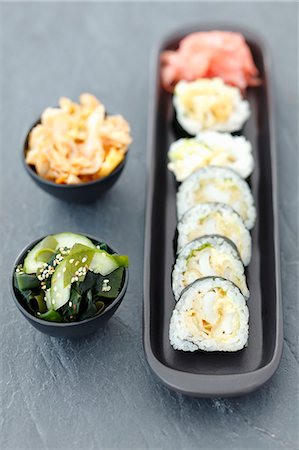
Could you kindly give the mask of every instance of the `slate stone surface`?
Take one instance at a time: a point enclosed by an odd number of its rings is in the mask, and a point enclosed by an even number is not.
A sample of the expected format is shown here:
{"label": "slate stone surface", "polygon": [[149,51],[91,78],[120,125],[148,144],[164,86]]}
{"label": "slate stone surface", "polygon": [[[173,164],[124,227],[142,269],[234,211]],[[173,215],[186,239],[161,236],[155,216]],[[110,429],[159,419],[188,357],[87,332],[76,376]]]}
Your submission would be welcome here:
{"label": "slate stone surface", "polygon": [[[298,171],[298,93],[297,88],[298,66],[298,3],[179,3],[114,3],[1,3],[1,201],[1,347],[1,449],[97,449],[101,448],[226,449],[298,449],[298,399],[297,392],[298,370]],[[145,157],[147,136],[148,80],[151,50],[166,33],[186,24],[203,24],[207,22],[240,24],[258,32],[268,42],[273,58],[272,74],[275,90],[275,111],[277,123],[282,281],[284,309],[285,343],[281,365],[273,378],[265,387],[247,397],[228,399],[193,399],[171,392],[154,379],[146,363],[142,343],[142,279],[145,199]],[[10,270],[17,253],[30,241],[41,235],[59,230],[86,231],[106,239],[131,258],[130,282],[126,298],[117,313],[107,326],[96,335],[76,342],[70,342],[47,337],[31,328],[15,307],[9,293]],[[61,94],[75,99],[83,91],[93,92],[102,99],[110,111],[123,113],[132,125],[134,139],[127,166],[119,182],[107,196],[94,205],[78,206],[64,203],[48,196],[36,187],[23,170],[20,159],[22,141],[29,127],[46,105],[55,105]]]}

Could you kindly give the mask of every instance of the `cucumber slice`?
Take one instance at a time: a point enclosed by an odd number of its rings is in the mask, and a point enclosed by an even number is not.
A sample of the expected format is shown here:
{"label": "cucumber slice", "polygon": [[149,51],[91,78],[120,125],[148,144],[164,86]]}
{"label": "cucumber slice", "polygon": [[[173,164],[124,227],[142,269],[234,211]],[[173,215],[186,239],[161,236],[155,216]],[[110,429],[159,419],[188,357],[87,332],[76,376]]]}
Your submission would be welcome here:
{"label": "cucumber slice", "polygon": [[95,246],[91,240],[84,236],[78,234],[65,232],[53,235],[50,235],[46,237],[41,241],[29,252],[24,261],[23,269],[27,274],[31,274],[36,273],[38,269],[42,268],[44,263],[50,260],[53,255],[59,248],[63,247],[72,248],[76,244],[81,244],[89,248],[95,249]]}
{"label": "cucumber slice", "polygon": [[117,269],[119,265],[114,257],[106,252],[102,250],[97,250],[94,254],[93,258],[89,266],[89,270],[95,273],[98,273],[104,276],[112,272]]}
{"label": "cucumber slice", "polygon": [[29,252],[24,261],[23,268],[24,271],[29,274],[35,273],[43,266],[43,262],[36,259],[36,257],[39,253],[42,250],[46,248],[49,249],[53,250],[57,247],[58,243],[54,237],[55,236],[47,236],[42,240],[30,251]]}
{"label": "cucumber slice", "polygon": [[[46,294],[46,300],[48,308],[51,307],[51,309],[57,310],[68,302],[70,297],[72,278],[76,276],[76,272],[81,270],[84,268],[96,273],[98,273],[105,276],[116,270],[119,267],[127,267],[128,263],[128,258],[120,255],[111,255],[105,251],[83,245],[76,243],[72,248],[69,254],[56,268],[51,280],[50,297],[47,291]],[[86,275],[81,273],[79,281]]]}
{"label": "cucumber slice", "polygon": [[71,281],[78,269],[83,266],[88,266],[93,257],[94,252],[95,250],[81,244],[76,243],[69,254],[56,268],[51,280],[50,296],[51,308],[56,310],[67,303],[69,301],[71,288]]}
{"label": "cucumber slice", "polygon": [[[66,263],[64,267],[65,267],[64,272],[64,287],[71,283],[72,278],[76,276],[77,271],[87,270],[93,258],[95,250],[87,247],[81,244],[75,244],[67,258],[65,258]],[[81,277],[83,274],[83,272],[81,272]],[[83,278],[86,278],[84,274]]]}
{"label": "cucumber slice", "polygon": [[128,268],[129,264],[129,259],[127,255],[122,255],[114,254],[112,255],[111,255],[114,259],[118,265],[118,267],[121,267]]}
{"label": "cucumber slice", "polygon": [[71,283],[64,287],[64,273],[66,269],[67,263],[67,257],[59,265],[56,269],[52,277],[51,282],[50,294],[50,298],[47,297],[47,303],[48,309],[52,309],[57,310],[66,303],[70,299]]}
{"label": "cucumber slice", "polygon": [[64,247],[71,248],[76,244],[81,244],[86,246],[87,247],[91,248],[95,248],[95,246],[90,239],[82,235],[73,233],[65,232],[66,233],[61,233],[54,235],[53,236],[58,243],[57,249],[61,247]]}
{"label": "cucumber slice", "polygon": [[36,253],[36,258],[35,256],[36,261],[46,263],[50,261],[55,254],[56,252],[55,250],[47,248],[43,248]]}

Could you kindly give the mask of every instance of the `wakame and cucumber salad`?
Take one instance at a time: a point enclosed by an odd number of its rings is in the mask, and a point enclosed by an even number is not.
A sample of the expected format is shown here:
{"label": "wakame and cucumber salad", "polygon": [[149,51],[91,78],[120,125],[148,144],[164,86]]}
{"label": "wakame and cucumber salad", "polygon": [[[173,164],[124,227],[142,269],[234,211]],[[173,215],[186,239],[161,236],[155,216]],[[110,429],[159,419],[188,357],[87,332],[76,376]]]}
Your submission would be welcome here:
{"label": "wakame and cucumber salad", "polygon": [[38,243],[27,253],[22,264],[17,266],[14,275],[14,286],[21,295],[31,313],[38,318],[54,322],[77,322],[90,318],[103,312],[119,294],[123,285],[124,271],[128,266],[128,256],[112,253],[106,243],[93,241],[82,235],[71,233],[61,233],[47,236]]}

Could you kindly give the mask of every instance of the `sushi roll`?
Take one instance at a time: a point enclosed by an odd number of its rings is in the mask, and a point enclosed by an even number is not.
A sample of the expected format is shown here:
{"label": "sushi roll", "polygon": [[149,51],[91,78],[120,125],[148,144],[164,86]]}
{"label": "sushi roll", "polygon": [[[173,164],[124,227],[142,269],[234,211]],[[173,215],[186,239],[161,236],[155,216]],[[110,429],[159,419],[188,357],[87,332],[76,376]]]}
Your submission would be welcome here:
{"label": "sushi roll", "polygon": [[169,331],[169,336],[170,342],[174,349],[193,352],[199,350],[211,352],[216,351],[234,352],[243,349],[247,344],[249,327],[248,322],[249,314],[245,299],[237,287],[231,281],[216,277],[208,277],[196,281],[184,290],[172,314]]}
{"label": "sushi roll", "polygon": [[220,203],[201,203],[188,210],[181,219],[178,224],[178,251],[181,251],[185,245],[194,240],[205,235],[212,235],[216,234],[224,236],[234,242],[240,254],[242,261],[245,266],[249,264],[251,257],[251,237],[249,232],[241,218],[230,206]]}
{"label": "sushi roll", "polygon": [[235,172],[229,169],[211,166],[199,170],[186,179],[180,186],[177,196],[177,206],[178,218],[182,217],[187,210],[199,203],[212,202],[221,202],[230,206],[240,215],[249,230],[254,226],[256,216],[256,212],[252,195],[248,184]]}
{"label": "sushi roll", "polygon": [[186,245],[181,251],[178,256],[172,274],[172,288],[176,300],[178,300],[183,290],[197,279],[203,278],[209,276],[219,276],[233,282],[240,290],[245,298],[248,299],[249,293],[244,272],[244,268],[237,250],[234,244],[227,239],[221,236],[216,235],[214,236],[205,236],[195,240]]}
{"label": "sushi roll", "polygon": [[203,78],[198,80],[189,82],[185,81],[180,81],[175,87],[173,99],[177,120],[183,129],[191,135],[195,135],[202,130],[211,130],[225,132],[234,132],[240,130],[250,115],[250,109],[248,101],[243,99],[238,88],[227,85],[219,78],[207,79]]}
{"label": "sushi roll", "polygon": [[200,132],[195,138],[182,138],[172,143],[168,152],[168,169],[173,172],[178,182],[183,181],[194,172],[203,167],[211,165],[226,167],[230,168],[237,172],[242,178],[246,178],[252,173],[254,165],[251,143],[242,136],[233,136],[228,133],[221,133],[213,131]]}

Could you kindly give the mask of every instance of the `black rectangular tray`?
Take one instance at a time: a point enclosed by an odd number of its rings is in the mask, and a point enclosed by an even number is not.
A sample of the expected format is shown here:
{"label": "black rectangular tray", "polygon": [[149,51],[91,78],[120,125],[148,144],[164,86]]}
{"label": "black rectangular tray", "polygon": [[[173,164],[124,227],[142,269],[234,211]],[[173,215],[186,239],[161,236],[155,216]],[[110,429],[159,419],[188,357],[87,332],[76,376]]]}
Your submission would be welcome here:
{"label": "black rectangular tray", "polygon": [[[185,394],[202,397],[241,395],[254,390],[264,384],[276,371],[281,357],[283,338],[279,258],[276,158],[273,109],[269,75],[269,55],[257,37],[236,28],[215,26],[186,29],[166,39],[155,54],[154,69],[154,76],[151,82],[151,104],[149,130],[147,203],[146,218],[144,276],[144,348],[149,365],[158,378],[170,388]],[[242,32],[245,37],[261,75],[262,86],[248,90],[247,96],[250,103],[252,113],[242,132],[251,141],[255,163],[255,170],[249,179],[257,210],[257,221],[252,233],[252,259],[247,271],[247,279],[251,295],[248,304],[250,314],[248,347],[236,353],[208,353],[200,352],[192,353],[176,351],[171,347],[168,336],[169,322],[175,303],[171,287],[171,272],[175,257],[173,249],[177,222],[176,213],[176,183],[173,175],[167,168],[167,151],[171,142],[179,138],[174,126],[174,114],[171,95],[163,90],[160,79],[160,53],[164,50],[177,48],[178,42],[186,35],[195,31],[205,31],[209,29],[224,29]]]}

